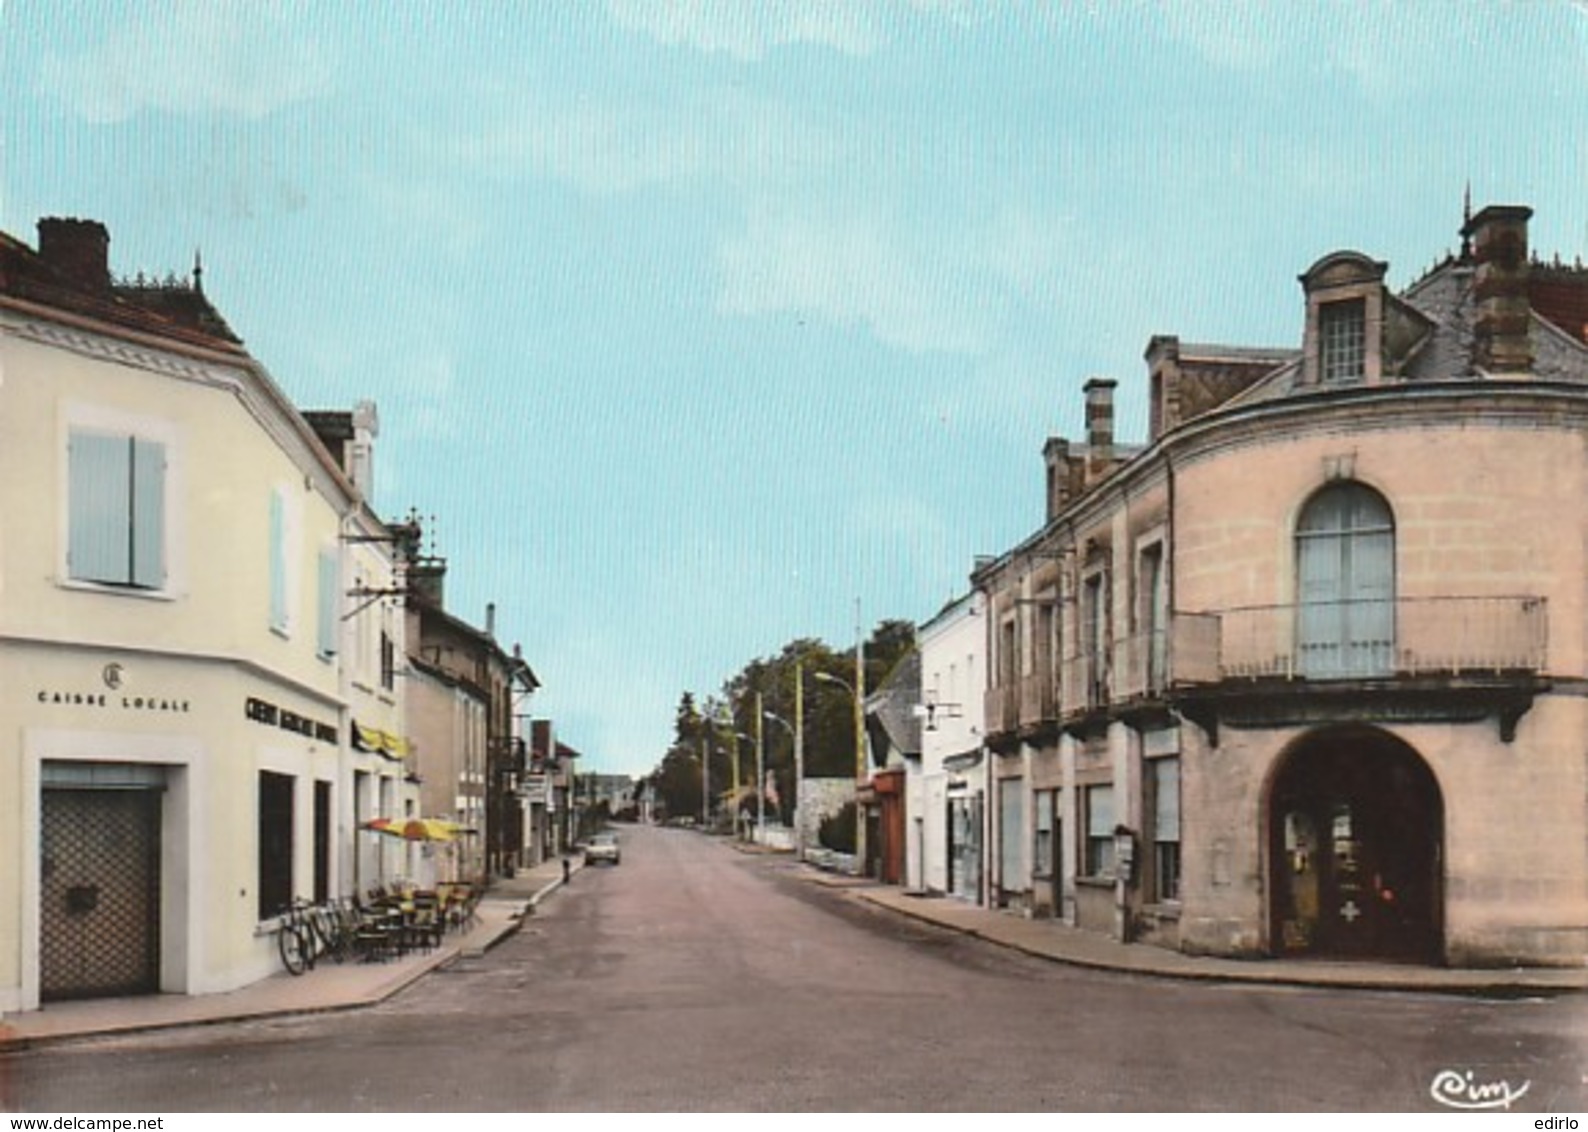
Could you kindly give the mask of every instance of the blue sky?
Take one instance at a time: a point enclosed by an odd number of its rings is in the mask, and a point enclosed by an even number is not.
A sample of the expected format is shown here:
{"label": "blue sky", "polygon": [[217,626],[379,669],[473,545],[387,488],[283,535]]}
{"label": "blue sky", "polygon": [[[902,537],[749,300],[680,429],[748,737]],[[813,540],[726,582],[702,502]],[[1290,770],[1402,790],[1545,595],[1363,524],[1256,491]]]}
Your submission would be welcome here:
{"label": "blue sky", "polygon": [[268,3],[5,0],[0,10],[0,227],[32,243],[39,215],[78,215],[106,222],[118,273],[185,271],[202,248],[207,293],[288,393],[305,409],[378,402],[377,507],[394,519],[416,507],[450,560],[449,607],[479,625],[492,601],[502,642],[519,641],[546,685],[534,705],[596,769],[645,771],[661,757],[681,691],[711,692],[749,660],[801,635],[852,643],[856,617],[925,619],[964,587],[974,555],[1004,550],[1041,521],[1043,439],[1081,433],[1081,385],[1093,374],[1119,378],[1120,432],[1139,439],[1145,423],[1143,349],[1152,333],[1254,345],[1299,345],[1299,273],[1325,252],[1349,246],[1390,262],[1391,284],[1403,287],[1458,240],[1462,200],[1532,204],[1535,249],[1588,257],[1588,6],[1573,2],[972,4],[952,2]]}

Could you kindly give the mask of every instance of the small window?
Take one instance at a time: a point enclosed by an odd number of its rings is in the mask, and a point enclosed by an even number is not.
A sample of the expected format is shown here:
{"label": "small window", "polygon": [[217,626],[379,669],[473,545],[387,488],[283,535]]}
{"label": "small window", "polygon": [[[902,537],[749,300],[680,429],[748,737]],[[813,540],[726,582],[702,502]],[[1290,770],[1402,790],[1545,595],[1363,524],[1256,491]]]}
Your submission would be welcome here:
{"label": "small window", "polygon": [[1365,302],[1359,298],[1328,303],[1319,307],[1319,372],[1324,383],[1340,383],[1361,381],[1365,374]]}
{"label": "small window", "polygon": [[1110,784],[1086,787],[1083,796],[1086,813],[1085,867],[1087,876],[1110,879],[1114,874],[1115,828],[1113,788]]}
{"label": "small window", "polygon": [[1035,796],[1035,830],[1033,868],[1035,875],[1050,876],[1053,859],[1054,791],[1038,791]]}
{"label": "small window", "polygon": [[1150,785],[1152,790],[1152,898],[1160,902],[1178,901],[1180,897],[1180,767],[1178,758],[1162,758],[1151,763]]}
{"label": "small window", "polygon": [[382,630],[380,637],[381,687],[388,691],[394,690],[395,686],[396,666],[396,654],[395,643],[386,632]]}

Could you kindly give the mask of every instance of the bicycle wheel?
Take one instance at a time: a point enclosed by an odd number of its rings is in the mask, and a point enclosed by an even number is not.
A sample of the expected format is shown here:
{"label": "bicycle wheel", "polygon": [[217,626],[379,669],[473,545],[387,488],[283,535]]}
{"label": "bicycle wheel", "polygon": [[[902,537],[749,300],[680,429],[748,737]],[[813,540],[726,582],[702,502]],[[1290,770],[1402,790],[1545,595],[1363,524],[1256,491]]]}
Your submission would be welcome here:
{"label": "bicycle wheel", "polygon": [[293,976],[301,975],[313,965],[311,945],[298,924],[288,922],[283,924],[278,932],[278,946],[284,967]]}

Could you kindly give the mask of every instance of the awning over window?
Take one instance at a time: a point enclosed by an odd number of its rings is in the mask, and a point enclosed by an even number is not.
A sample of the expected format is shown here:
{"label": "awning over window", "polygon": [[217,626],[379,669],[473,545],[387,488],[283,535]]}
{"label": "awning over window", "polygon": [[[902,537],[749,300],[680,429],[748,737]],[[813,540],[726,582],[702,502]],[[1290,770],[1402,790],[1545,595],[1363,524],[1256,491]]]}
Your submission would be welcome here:
{"label": "awning over window", "polygon": [[378,753],[395,761],[400,761],[406,758],[409,753],[409,742],[402,736],[376,728],[361,725],[356,720],[352,722],[351,739],[353,747],[357,750]]}

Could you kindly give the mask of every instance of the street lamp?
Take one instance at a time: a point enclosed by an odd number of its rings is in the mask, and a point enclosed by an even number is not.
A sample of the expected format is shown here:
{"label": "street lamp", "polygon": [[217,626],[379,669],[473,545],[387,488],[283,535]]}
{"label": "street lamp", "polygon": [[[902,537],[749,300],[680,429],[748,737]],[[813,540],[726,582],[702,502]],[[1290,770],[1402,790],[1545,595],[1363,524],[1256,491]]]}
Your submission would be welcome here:
{"label": "street lamp", "polygon": [[[828,672],[817,672],[814,677],[817,681],[840,686],[850,694],[854,702],[855,760],[856,794],[855,801],[856,813],[856,834],[855,841],[856,875],[865,876],[865,817],[860,795],[861,785],[867,778],[865,751],[864,712],[863,700],[864,674],[863,665],[857,663],[858,689],[840,677]],[[857,648],[857,661],[861,658]]]}
{"label": "street lamp", "polygon": [[[802,710],[798,698],[796,704],[796,720],[799,725],[792,725],[780,716],[768,710],[763,712],[764,719],[782,726],[790,734],[794,749],[794,820],[796,843],[796,860],[804,861],[804,837],[802,804],[803,754]],[[797,677],[796,695],[800,695],[801,689]]]}

